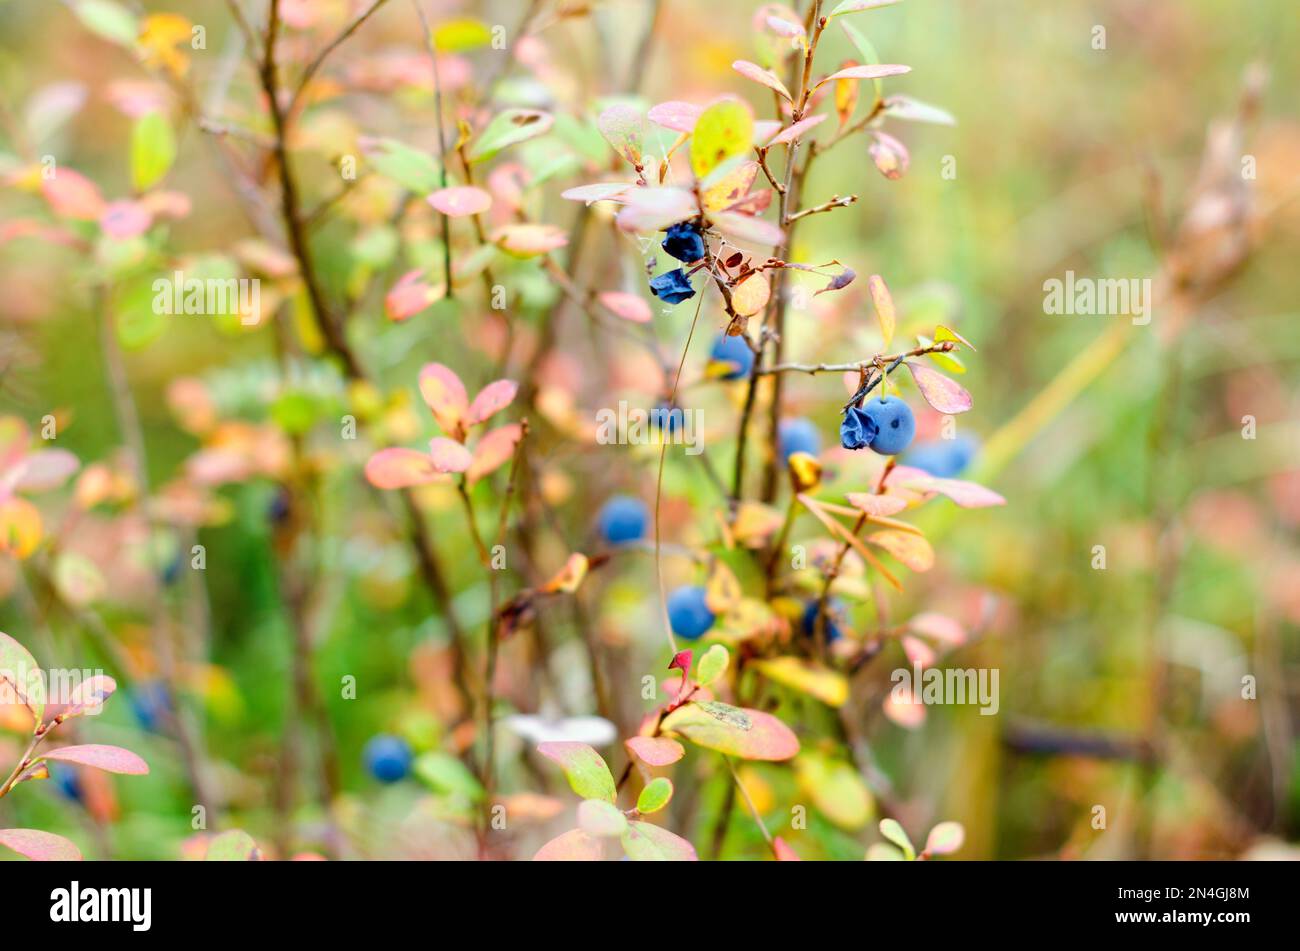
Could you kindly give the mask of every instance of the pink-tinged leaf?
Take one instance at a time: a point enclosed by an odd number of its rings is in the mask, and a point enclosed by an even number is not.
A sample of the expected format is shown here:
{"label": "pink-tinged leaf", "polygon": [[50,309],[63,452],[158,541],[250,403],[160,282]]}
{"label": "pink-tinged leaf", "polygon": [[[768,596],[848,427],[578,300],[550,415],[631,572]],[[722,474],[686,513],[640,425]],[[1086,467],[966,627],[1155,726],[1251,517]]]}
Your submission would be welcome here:
{"label": "pink-tinged leaf", "polygon": [[43,759],[74,763],[97,768],[108,772],[131,775],[144,775],[149,773],[149,767],[143,759],[133,752],[116,746],[96,744],[89,744],[63,747],[43,753]]}
{"label": "pink-tinged leaf", "polygon": [[934,649],[924,641],[915,637],[904,635],[900,640],[906,656],[910,663],[915,667],[926,668],[934,665],[937,655]]}
{"label": "pink-tinged leaf", "polygon": [[248,833],[238,829],[232,829],[215,836],[211,841],[206,852],[205,861],[260,861],[261,855],[255,841]]}
{"label": "pink-tinged leaf", "polygon": [[19,473],[13,489],[25,492],[43,492],[59,488],[79,467],[80,463],[76,456],[69,451],[61,449],[46,449],[37,451],[23,457],[18,466]]}
{"label": "pink-tinged leaf", "polygon": [[153,216],[143,202],[128,200],[118,200],[107,205],[100,217],[99,222],[102,231],[110,238],[125,240],[136,237],[147,232],[151,225]]}
{"label": "pink-tinged leaf", "polygon": [[792,97],[786,86],[775,74],[751,62],[743,60],[738,60],[732,63],[733,70],[746,78],[761,84],[776,92],[787,101],[792,101]]}
{"label": "pink-tinged leaf", "polygon": [[974,403],[970,395],[960,384],[923,364],[909,361],[906,364],[923,397],[935,409],[942,413],[951,415],[963,413],[971,409]]}
{"label": "pink-tinged leaf", "polygon": [[589,836],[580,829],[573,829],[547,842],[534,856],[534,861],[601,861],[603,857],[603,848],[600,841]]}
{"label": "pink-tinged leaf", "polygon": [[618,226],[625,231],[645,232],[662,230],[673,224],[695,216],[699,210],[694,194],[686,189],[675,187],[650,187],[636,189],[625,194],[626,204],[617,217]]}
{"label": "pink-tinged leaf", "polygon": [[817,84],[814,89],[832,81],[848,79],[863,80],[871,80],[908,73],[912,70],[909,66],[893,64],[872,64],[851,66],[840,70],[826,77]]}
{"label": "pink-tinged leaf", "polygon": [[632,861],[698,861],[698,856],[694,847],[686,840],[665,829],[647,822],[632,821],[622,839],[623,848]]}
{"label": "pink-tinged leaf", "polygon": [[444,437],[434,437],[430,442],[430,459],[435,471],[439,473],[457,473],[467,471],[474,458],[466,447],[457,441]]}
{"label": "pink-tinged leaf", "polygon": [[472,186],[457,186],[438,190],[428,196],[428,202],[436,210],[449,217],[465,217],[483,213],[491,207],[493,197],[486,190]]}
{"label": "pink-tinged leaf", "polygon": [[484,387],[476,396],[468,409],[465,420],[468,427],[485,421],[493,415],[508,406],[514,399],[518,391],[518,384],[512,380],[502,379],[493,382]]}
{"label": "pink-tinged leaf", "polygon": [[799,752],[799,741],[793,732],[783,723],[771,715],[757,710],[739,708],[714,701],[693,701],[685,704],[665,717],[661,728],[678,733],[697,745],[744,759],[780,761],[794,757]]}
{"label": "pink-tinged leaf", "polygon": [[404,321],[424,310],[442,295],[442,288],[435,288],[421,279],[424,271],[417,269],[404,274],[385,297],[385,312],[388,319],[397,322]]}
{"label": "pink-tinged leaf", "polygon": [[522,426],[518,423],[512,423],[490,431],[481,438],[474,449],[472,462],[465,472],[465,477],[468,483],[473,484],[491,473],[510,460],[523,434]]}
{"label": "pink-tinged leaf", "polygon": [[899,0],[842,0],[839,4],[832,8],[827,16],[831,17],[878,8],[899,2]]}
{"label": "pink-tinged leaf", "polygon": [[432,412],[440,428],[449,435],[456,435],[462,430],[464,417],[468,409],[469,401],[464,385],[454,371],[442,364],[430,363],[421,368],[418,387],[425,402]]}
{"label": "pink-tinged leaf", "polygon": [[961,646],[966,640],[966,634],[961,624],[948,616],[933,612],[925,612],[915,616],[908,622],[907,627],[916,634],[929,637],[951,647]]}
{"label": "pink-tinged leaf", "polygon": [[422,485],[436,481],[440,475],[429,454],[406,448],[388,448],[375,453],[366,463],[365,476],[372,485],[381,489],[399,489]]}
{"label": "pink-tinged leaf", "polygon": [[603,111],[598,118],[597,127],[610,146],[630,163],[635,166],[640,167],[642,163],[642,144],[644,120],[640,111],[626,104],[617,104]]}
{"label": "pink-tinged leaf", "polygon": [[893,496],[864,493],[848,493],[847,497],[850,504],[869,515],[881,517],[889,517],[907,508],[906,500]]}
{"label": "pink-tinged leaf", "polygon": [[634,183],[616,183],[595,183],[571,188],[561,193],[561,197],[570,200],[581,201],[589,205],[596,202],[606,200],[621,200],[626,192],[637,187]]}
{"label": "pink-tinged leaf", "polygon": [[648,119],[661,127],[682,133],[691,133],[705,107],[681,101],[668,101],[652,107],[647,114]]}
{"label": "pink-tinged leaf", "polygon": [[616,791],[613,778],[603,758],[589,745],[577,742],[561,741],[538,744],[537,750],[544,756],[560,765],[572,790],[583,799],[597,799],[612,803],[616,802]]}
{"label": "pink-tinged leaf", "polygon": [[33,861],[82,861],[82,856],[76,845],[66,838],[44,831],[28,829],[2,829],[0,833],[0,844],[5,846]]}
{"label": "pink-tinged leaf", "polygon": [[925,847],[925,852],[931,855],[949,854],[958,851],[964,842],[964,828],[959,822],[948,821],[937,824],[930,832]]}
{"label": "pink-tinged leaf", "polygon": [[97,185],[89,179],[79,173],[67,168],[59,168],[51,178],[43,179],[41,183],[42,193],[56,215],[78,220],[98,221],[105,210],[105,202]]}
{"label": "pink-tinged leaf", "polygon": [[905,145],[900,141],[884,132],[874,131],[868,150],[873,162],[881,173],[890,180],[897,180],[905,174],[910,164],[910,155]]}
{"label": "pink-tinged leaf", "polygon": [[878,319],[883,341],[883,347],[888,348],[894,335],[896,324],[896,312],[892,297],[884,280],[880,275],[871,275],[868,279],[868,287]]}
{"label": "pink-tinged leaf", "polygon": [[710,219],[715,226],[730,237],[753,244],[778,246],[783,240],[783,233],[777,225],[762,219],[732,212],[718,212],[710,215]]}
{"label": "pink-tinged leaf", "polygon": [[492,241],[508,254],[520,258],[536,257],[565,246],[569,240],[564,230],[556,226],[539,224],[511,224],[498,229],[492,234]]}
{"label": "pink-tinged leaf", "polygon": [[768,147],[789,143],[804,136],[810,130],[818,125],[827,118],[827,114],[815,114],[793,124],[776,135],[767,143]]}
{"label": "pink-tinged leaf", "polygon": [[914,99],[905,95],[892,95],[885,100],[885,116],[906,120],[953,126],[957,124],[955,117],[950,113],[940,108]]}
{"label": "pink-tinged leaf", "polygon": [[867,536],[865,540],[885,550],[906,566],[916,572],[924,572],[933,567],[935,557],[933,549],[929,542],[922,536],[901,531],[887,530]]}
{"label": "pink-tinged leaf", "polygon": [[781,837],[777,836],[773,842],[773,851],[778,861],[802,861],[801,859],[789,844],[784,841]]}
{"label": "pink-tinged leaf", "polygon": [[609,291],[598,294],[598,300],[605,308],[621,318],[635,323],[646,323],[651,321],[653,315],[649,303],[639,295],[623,292]]}
{"label": "pink-tinged leaf", "polygon": [[[882,710],[889,719],[897,725],[906,729],[917,729],[924,723],[926,716],[925,706],[915,694],[899,690],[896,686],[882,704]],[[898,691],[897,697],[894,691]]]}
{"label": "pink-tinged leaf", "polygon": [[751,138],[751,144],[755,147],[763,147],[775,136],[781,131],[782,123],[778,120],[756,120],[753,125],[753,134]]}
{"label": "pink-tinged leaf", "polygon": [[104,702],[116,691],[117,686],[114,679],[106,675],[95,675],[79,683],[69,698],[68,705],[61,715],[65,720],[82,715],[96,715],[102,711]]}
{"label": "pink-tinged leaf", "polygon": [[767,15],[765,19],[765,26],[774,33],[788,39],[797,39],[807,37],[802,25],[792,20],[774,15]]}
{"label": "pink-tinged leaf", "polygon": [[635,736],[625,740],[625,745],[632,755],[651,767],[662,767],[670,765],[682,759],[686,751],[679,742],[666,737]]}
{"label": "pink-tinged leaf", "polygon": [[935,478],[927,477],[910,479],[901,484],[905,488],[928,492],[937,492],[946,496],[962,508],[978,508],[1005,505],[1006,501],[1004,497],[992,490],[973,482],[963,480]]}

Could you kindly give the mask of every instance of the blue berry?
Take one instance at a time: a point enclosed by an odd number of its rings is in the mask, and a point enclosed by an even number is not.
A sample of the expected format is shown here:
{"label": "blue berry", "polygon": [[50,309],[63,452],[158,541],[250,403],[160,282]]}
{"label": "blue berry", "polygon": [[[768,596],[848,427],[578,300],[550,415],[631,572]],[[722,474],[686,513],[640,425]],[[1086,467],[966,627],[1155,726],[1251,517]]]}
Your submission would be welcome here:
{"label": "blue berry", "polygon": [[883,455],[896,455],[904,451],[911,444],[915,431],[915,421],[912,411],[906,402],[897,397],[877,397],[867,401],[862,409],[877,427],[877,434],[870,444],[872,450]]}
{"label": "blue berry", "polygon": [[685,414],[680,406],[673,406],[667,403],[661,403],[650,411],[650,425],[654,428],[660,430],[667,429],[669,437],[678,431],[686,422]]}
{"label": "blue berry", "polygon": [[59,794],[71,801],[80,802],[83,798],[83,791],[78,772],[73,767],[49,763],[50,775]]}
{"label": "blue berry", "polygon": [[907,465],[923,470],[938,478],[951,478],[960,475],[970,464],[978,448],[978,443],[972,437],[960,436],[951,440],[938,440],[918,445],[911,449],[904,460]]}
{"label": "blue berry", "polygon": [[601,537],[609,544],[616,545],[639,540],[645,536],[648,520],[648,511],[646,506],[640,499],[623,495],[618,495],[609,499],[600,510],[597,521]]}
{"label": "blue berry", "polygon": [[158,732],[160,725],[172,707],[170,695],[166,684],[161,681],[153,680],[140,682],[129,691],[129,702],[134,716],[142,728],[151,732]]}
{"label": "blue berry", "polygon": [[747,340],[741,336],[729,336],[722,334],[715,339],[710,354],[711,363],[725,366],[725,371],[719,374],[722,380],[736,380],[744,378],[750,374],[754,361],[754,355]]}
{"label": "blue berry", "polygon": [[711,628],[715,620],[715,615],[707,606],[704,588],[699,586],[683,586],[673,591],[666,602],[672,631],[678,636],[690,640],[698,639]]}
{"label": "blue berry", "polygon": [[783,419],[778,426],[778,441],[781,458],[786,461],[794,452],[804,452],[814,456],[819,454],[821,447],[820,433],[810,419],[800,417]]}
{"label": "blue berry", "polygon": [[367,770],[378,780],[384,783],[394,783],[404,778],[409,774],[414,754],[405,740],[392,735],[380,734],[372,738],[365,746],[363,756]]}
{"label": "blue berry", "polygon": [[[842,631],[839,623],[844,611],[844,604],[837,599],[833,598],[827,601],[823,624],[827,643],[833,642],[842,636]],[[818,612],[818,599],[813,599],[807,603],[802,619],[802,627],[804,635],[811,638],[816,636],[816,620]]]}
{"label": "blue berry", "polygon": [[663,249],[674,258],[687,263],[692,263],[704,257],[705,245],[698,224],[694,221],[676,223],[667,229],[667,235],[662,243]]}
{"label": "blue berry", "polygon": [[649,285],[652,292],[655,296],[667,303],[675,305],[694,296],[695,292],[691,285],[689,278],[682,269],[678,268],[664,273],[650,280]]}
{"label": "blue berry", "polygon": [[860,450],[869,446],[876,437],[878,432],[876,422],[861,408],[853,406],[846,411],[841,426],[840,434],[842,447],[849,450]]}

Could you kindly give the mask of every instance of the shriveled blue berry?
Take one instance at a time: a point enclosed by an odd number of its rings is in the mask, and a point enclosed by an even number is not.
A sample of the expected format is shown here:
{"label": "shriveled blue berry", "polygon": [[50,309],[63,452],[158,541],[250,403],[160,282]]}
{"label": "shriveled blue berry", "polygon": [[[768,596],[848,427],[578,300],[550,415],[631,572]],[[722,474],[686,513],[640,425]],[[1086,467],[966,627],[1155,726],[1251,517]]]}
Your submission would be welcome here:
{"label": "shriveled blue berry", "polygon": [[668,228],[662,246],[666,253],[683,262],[692,263],[704,257],[705,251],[705,243],[698,224],[694,221],[676,223]]}
{"label": "shriveled blue berry", "polygon": [[694,296],[696,292],[691,285],[690,280],[682,268],[678,268],[664,273],[650,280],[649,285],[652,292],[655,296],[667,303],[675,305]]}
{"label": "shriveled blue berry", "polygon": [[875,421],[861,408],[855,406],[848,409],[841,424],[841,445],[847,450],[858,450],[868,447],[877,435],[878,429]]}

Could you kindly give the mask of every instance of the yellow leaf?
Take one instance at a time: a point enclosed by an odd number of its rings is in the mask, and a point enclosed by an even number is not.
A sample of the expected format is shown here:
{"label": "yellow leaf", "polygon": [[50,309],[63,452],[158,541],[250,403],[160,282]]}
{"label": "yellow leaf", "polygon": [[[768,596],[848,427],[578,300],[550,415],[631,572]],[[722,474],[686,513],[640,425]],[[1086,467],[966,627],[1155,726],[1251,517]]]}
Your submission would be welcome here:
{"label": "yellow leaf", "polygon": [[878,275],[871,275],[868,279],[868,286],[878,318],[883,339],[883,347],[888,348],[893,338],[896,322],[896,314],[892,297],[882,277]]}
{"label": "yellow leaf", "polygon": [[843,674],[814,662],[791,656],[784,656],[765,660],[752,661],[750,665],[770,680],[812,696],[832,707],[841,707],[848,699],[849,687],[847,679]]}
{"label": "yellow leaf", "polygon": [[555,593],[559,592],[570,593],[576,590],[585,577],[588,569],[588,559],[582,553],[574,553],[569,558],[564,568],[544,585],[542,590],[547,593]]}
{"label": "yellow leaf", "polygon": [[743,593],[739,582],[725,563],[719,560],[715,562],[706,587],[706,604],[714,614],[721,615],[729,612],[739,604]]}
{"label": "yellow leaf", "polygon": [[735,312],[741,316],[750,316],[762,310],[768,302],[770,295],[770,286],[766,277],[759,272],[743,280],[732,289],[732,305]]}
{"label": "yellow leaf", "polygon": [[690,155],[692,169],[698,179],[702,179],[725,161],[748,152],[752,147],[754,118],[748,105],[738,100],[722,100],[705,109],[697,121],[692,136]]}

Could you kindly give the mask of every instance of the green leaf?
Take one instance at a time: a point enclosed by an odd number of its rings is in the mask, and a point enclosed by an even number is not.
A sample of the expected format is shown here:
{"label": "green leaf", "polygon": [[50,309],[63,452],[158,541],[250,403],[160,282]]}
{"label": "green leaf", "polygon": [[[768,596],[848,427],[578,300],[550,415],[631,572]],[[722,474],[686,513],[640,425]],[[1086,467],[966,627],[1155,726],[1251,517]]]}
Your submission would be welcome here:
{"label": "green leaf", "polygon": [[260,861],[260,853],[255,842],[249,834],[241,830],[235,829],[220,834],[211,840],[205,859],[209,861]]}
{"label": "green leaf", "polygon": [[690,146],[690,162],[697,179],[703,179],[720,164],[736,156],[748,153],[752,146],[753,134],[753,115],[747,104],[737,100],[722,100],[705,109],[695,125]]}
{"label": "green leaf", "polygon": [[719,644],[715,644],[708,649],[700,659],[697,665],[695,680],[701,686],[707,686],[718,680],[725,672],[729,664],[729,652],[725,647]]}
{"label": "green leaf", "polygon": [[440,165],[434,156],[391,138],[373,139],[362,139],[361,147],[371,165],[381,174],[417,194],[426,194],[438,188],[441,183]]}
{"label": "green leaf", "polygon": [[780,761],[790,759],[799,752],[799,741],[790,729],[770,714],[755,710],[739,708],[713,701],[692,701],[675,710],[664,719],[662,729],[680,734],[699,746],[744,759]]}
{"label": "green leaf", "polygon": [[880,821],[879,830],[884,837],[901,849],[905,858],[910,861],[915,858],[915,849],[909,837],[902,827],[896,820],[887,818]]}
{"label": "green leaf", "polygon": [[469,150],[468,155],[472,161],[481,161],[491,157],[503,149],[539,136],[549,131],[555,120],[550,114],[538,110],[515,108],[506,110],[496,115],[487,125]]}
{"label": "green leaf", "polygon": [[626,816],[614,805],[600,799],[587,799],[580,804],[577,811],[577,816],[580,829],[587,835],[596,838],[620,838],[627,830],[628,822]]}
{"label": "green leaf", "polygon": [[561,766],[572,790],[584,799],[600,799],[614,804],[616,797],[616,789],[613,777],[604,761],[593,748],[584,743],[568,741],[544,742],[537,747],[539,752]]}
{"label": "green leaf", "polygon": [[810,751],[795,758],[795,767],[800,787],[812,800],[817,809],[837,826],[851,832],[861,829],[875,816],[875,804],[872,796],[856,769],[850,763]]}
{"label": "green leaf", "polygon": [[637,806],[638,811],[643,814],[651,814],[660,810],[666,806],[672,797],[674,789],[672,781],[665,777],[657,777],[645,786],[638,797]]}
{"label": "green leaf", "polygon": [[697,861],[698,857],[694,848],[688,841],[662,828],[646,822],[632,821],[622,839],[624,849],[629,858],[634,861]]}
{"label": "green leaf", "polygon": [[25,703],[33,713],[37,726],[41,723],[46,701],[45,681],[44,676],[32,655],[15,639],[0,631],[0,678],[11,684],[19,700]]}
{"label": "green leaf", "polygon": [[873,9],[899,2],[899,0],[842,0],[827,16],[831,18],[841,15]]}
{"label": "green leaf", "polygon": [[429,751],[418,756],[413,765],[413,773],[434,791],[446,795],[462,797],[470,801],[477,801],[482,799],[484,792],[482,785],[463,762],[454,756],[438,751]]}
{"label": "green leaf", "polygon": [[131,46],[135,43],[140,31],[136,17],[120,4],[111,0],[78,0],[73,9],[74,13],[88,29],[106,40],[125,46]]}
{"label": "green leaf", "polygon": [[[866,65],[876,65],[882,63],[879,55],[865,34],[846,20],[841,22],[841,26]],[[872,80],[875,90],[877,101],[883,97],[883,81],[879,76]]]}
{"label": "green leaf", "polygon": [[176,144],[170,123],[161,112],[152,111],[139,118],[133,127],[131,139],[131,167],[133,184],[137,192],[144,192],[160,181],[171,167],[176,155]]}

